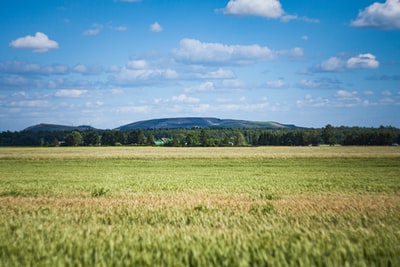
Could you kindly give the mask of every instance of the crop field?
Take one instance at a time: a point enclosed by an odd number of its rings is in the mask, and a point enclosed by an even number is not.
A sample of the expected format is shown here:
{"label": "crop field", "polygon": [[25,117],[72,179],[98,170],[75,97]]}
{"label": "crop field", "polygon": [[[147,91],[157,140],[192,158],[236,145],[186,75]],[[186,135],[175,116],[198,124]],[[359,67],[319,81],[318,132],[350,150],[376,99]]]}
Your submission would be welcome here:
{"label": "crop field", "polygon": [[181,148],[144,147],[55,147],[51,148],[0,148],[0,266],[400,266],[400,147],[281,147]]}

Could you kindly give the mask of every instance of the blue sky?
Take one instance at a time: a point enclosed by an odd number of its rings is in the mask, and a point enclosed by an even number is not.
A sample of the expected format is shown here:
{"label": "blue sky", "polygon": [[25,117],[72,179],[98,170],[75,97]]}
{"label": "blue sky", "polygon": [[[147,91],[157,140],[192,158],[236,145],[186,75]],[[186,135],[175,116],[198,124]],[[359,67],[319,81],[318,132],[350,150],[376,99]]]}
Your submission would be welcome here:
{"label": "blue sky", "polygon": [[331,1],[309,0],[300,1],[284,0],[103,0],[99,1],[49,0],[0,1],[0,131],[17,131],[38,123],[53,123],[69,125],[90,125],[100,128],[113,128],[139,120],[168,117],[200,116],[291,123],[306,127],[322,127],[329,123],[335,126],[372,126],[389,125],[400,127],[400,0],[345,0]]}

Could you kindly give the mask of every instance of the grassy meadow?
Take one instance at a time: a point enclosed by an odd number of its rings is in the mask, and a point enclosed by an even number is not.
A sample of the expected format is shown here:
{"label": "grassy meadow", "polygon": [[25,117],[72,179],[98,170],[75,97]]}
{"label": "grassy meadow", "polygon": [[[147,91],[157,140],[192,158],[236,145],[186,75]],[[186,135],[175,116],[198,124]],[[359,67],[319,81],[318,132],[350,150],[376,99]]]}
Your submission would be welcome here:
{"label": "grassy meadow", "polygon": [[0,148],[0,266],[400,266],[400,157],[400,147],[276,147],[188,148],[138,147],[60,147],[56,148]]}

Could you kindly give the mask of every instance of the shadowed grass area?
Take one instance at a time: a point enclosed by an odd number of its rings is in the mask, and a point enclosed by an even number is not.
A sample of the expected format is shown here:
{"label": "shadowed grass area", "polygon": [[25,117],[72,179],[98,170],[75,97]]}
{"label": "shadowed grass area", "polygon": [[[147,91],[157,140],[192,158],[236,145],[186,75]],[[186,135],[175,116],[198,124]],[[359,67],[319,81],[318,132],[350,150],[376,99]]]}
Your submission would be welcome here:
{"label": "shadowed grass area", "polygon": [[104,266],[267,266],[396,266],[400,264],[400,175],[400,150],[391,148],[357,148],[325,147],[317,148],[253,148],[218,149],[110,148],[109,153],[103,148],[69,148],[37,149],[25,148],[0,150],[0,266],[55,266],[59,265]]}

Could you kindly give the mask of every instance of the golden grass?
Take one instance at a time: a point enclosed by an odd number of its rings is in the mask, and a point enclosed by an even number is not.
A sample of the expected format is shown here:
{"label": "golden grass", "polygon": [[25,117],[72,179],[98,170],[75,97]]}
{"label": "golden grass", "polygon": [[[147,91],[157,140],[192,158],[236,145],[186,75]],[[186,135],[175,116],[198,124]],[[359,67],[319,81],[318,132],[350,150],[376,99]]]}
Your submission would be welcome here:
{"label": "golden grass", "polygon": [[356,215],[354,214],[382,215],[390,213],[395,213],[400,214],[400,195],[343,195],[321,196],[284,196],[276,200],[257,200],[251,199],[247,194],[208,194],[196,193],[194,194],[181,194],[161,195],[139,194],[128,197],[109,198],[105,197],[95,198],[73,197],[28,197],[24,198],[18,197],[0,197],[0,205],[5,209],[12,209],[16,207],[26,209],[49,208],[59,210],[72,209],[76,209],[99,210],[97,209],[117,210],[123,208],[128,208],[134,210],[144,210],[176,208],[181,209],[192,209],[200,206],[217,210],[226,209],[234,211],[249,211],[255,204],[260,205],[268,203],[272,204],[277,213],[284,214],[319,214],[324,213],[341,214],[346,213]]}
{"label": "golden grass", "polygon": [[15,159],[39,159],[100,158],[251,158],[255,157],[274,158],[373,158],[380,157],[391,158],[400,157],[400,147],[347,147],[337,146],[331,147],[327,146],[313,147],[272,147],[209,147],[205,148],[201,147],[53,147],[49,148],[35,147],[26,147],[0,148],[0,159],[12,158]]}

